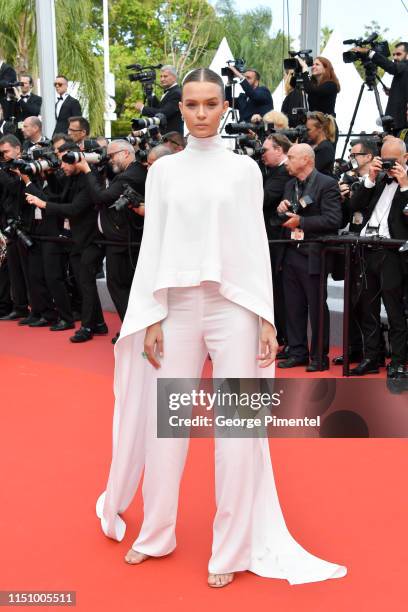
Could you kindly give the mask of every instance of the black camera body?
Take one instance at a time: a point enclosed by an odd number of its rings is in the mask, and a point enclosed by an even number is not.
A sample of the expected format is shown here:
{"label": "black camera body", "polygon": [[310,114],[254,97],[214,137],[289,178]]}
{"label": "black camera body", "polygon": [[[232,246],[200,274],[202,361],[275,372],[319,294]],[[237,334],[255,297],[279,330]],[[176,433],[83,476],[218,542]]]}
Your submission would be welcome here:
{"label": "black camera body", "polygon": [[242,75],[246,70],[245,65],[245,60],[242,58],[236,58],[238,59],[229,60],[226,62],[228,66],[221,68],[221,75],[227,77],[229,84],[233,82],[234,78],[237,78],[231,69],[229,65],[233,65]]}
{"label": "black camera body", "polygon": [[117,211],[122,211],[130,206],[134,208],[138,208],[144,201],[144,197],[133,189],[129,184],[125,183],[124,186],[124,190],[120,197],[108,208],[113,208]]}
{"label": "black camera body", "polygon": [[236,140],[236,147],[234,153],[241,155],[246,155],[257,161],[261,159],[263,152],[263,147],[262,143],[259,139],[255,138],[251,138],[247,135],[241,135]]}
{"label": "black camera body", "polygon": [[[390,57],[390,51],[388,41],[378,41],[379,34],[377,32],[373,32],[367,39],[348,39],[342,42],[345,44],[352,44],[359,47],[368,47],[372,50],[386,57]],[[364,64],[370,62],[370,60],[367,56],[367,54],[363,54],[359,52],[349,51],[343,52],[343,61],[346,63],[352,63],[356,61],[360,61]]]}
{"label": "black camera body", "polygon": [[161,69],[163,65],[161,64],[147,66],[143,66],[140,64],[133,64],[126,66],[126,70],[134,70],[133,73],[128,74],[128,77],[131,82],[140,82],[143,88],[144,92],[146,96],[151,95],[153,91],[153,86],[156,81],[156,70]]}
{"label": "black camera body", "polygon": [[382,165],[382,169],[385,171],[388,171],[394,168],[397,160],[397,158],[381,158]]}
{"label": "black camera body", "polygon": [[288,220],[287,212],[292,212],[290,213],[298,214],[309,206],[314,202],[313,198],[310,195],[306,194],[297,199],[294,195],[292,197],[289,204],[288,211],[283,213],[277,213],[277,215],[282,222],[284,222]]}
{"label": "black camera body", "polygon": [[24,229],[25,229],[22,221],[20,217],[16,218],[7,218],[7,226],[3,230],[4,235],[8,238],[13,238],[17,237],[27,249],[31,248],[34,244],[30,237],[25,233]]}
{"label": "black camera body", "polygon": [[296,57],[300,57],[302,59],[306,62],[307,66],[311,67],[313,64],[312,49],[307,49],[305,50],[293,51],[289,51],[290,58],[285,58],[283,62],[285,70],[293,70],[296,76],[302,73],[302,69]]}

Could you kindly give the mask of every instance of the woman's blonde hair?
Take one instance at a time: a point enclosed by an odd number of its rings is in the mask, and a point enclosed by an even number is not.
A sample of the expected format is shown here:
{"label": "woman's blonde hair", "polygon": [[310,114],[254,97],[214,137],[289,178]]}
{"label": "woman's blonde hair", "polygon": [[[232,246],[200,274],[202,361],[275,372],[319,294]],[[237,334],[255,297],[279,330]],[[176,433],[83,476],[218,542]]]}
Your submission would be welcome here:
{"label": "woman's blonde hair", "polygon": [[263,121],[266,123],[273,123],[275,128],[280,129],[284,129],[288,128],[288,120],[287,116],[283,113],[278,111],[273,110],[266,113],[263,117]]}
{"label": "woman's blonde hair", "polygon": [[312,120],[319,124],[322,128],[324,132],[326,137],[330,142],[334,143],[336,138],[336,126],[335,121],[332,115],[325,114],[319,111],[308,112],[307,118]]}

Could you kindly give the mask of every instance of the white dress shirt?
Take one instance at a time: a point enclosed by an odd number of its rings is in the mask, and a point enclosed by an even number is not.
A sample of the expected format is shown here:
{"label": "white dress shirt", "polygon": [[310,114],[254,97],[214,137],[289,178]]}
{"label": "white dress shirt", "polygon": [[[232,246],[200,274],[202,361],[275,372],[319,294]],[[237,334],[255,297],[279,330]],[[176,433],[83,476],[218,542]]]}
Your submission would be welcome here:
{"label": "white dress shirt", "polygon": [[[63,96],[58,96],[55,107],[55,115],[57,119],[59,116],[60,110],[62,105],[66,98],[69,94],[66,92],[61,95]],[[62,98],[62,100],[60,99],[58,98]]]}
{"label": "white dress shirt", "polygon": [[[376,205],[368,222],[361,231],[361,235],[365,236],[368,225],[372,226],[379,227],[379,236],[387,238],[391,238],[388,223],[388,219],[393,199],[399,185],[396,181],[392,182],[392,183],[385,185],[384,189]],[[369,189],[374,188],[375,184],[367,175],[364,182],[364,186]],[[402,193],[408,189],[408,188],[401,188]]]}

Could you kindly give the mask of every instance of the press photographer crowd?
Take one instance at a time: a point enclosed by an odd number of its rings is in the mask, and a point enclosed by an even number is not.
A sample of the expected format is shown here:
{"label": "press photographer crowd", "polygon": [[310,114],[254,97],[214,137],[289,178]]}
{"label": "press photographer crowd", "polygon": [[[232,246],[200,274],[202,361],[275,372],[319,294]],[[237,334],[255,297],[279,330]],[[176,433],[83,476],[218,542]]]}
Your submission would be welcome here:
{"label": "press photographer crowd", "polygon": [[[336,159],[336,145],[341,136],[336,121],[336,99],[341,87],[330,61],[320,56],[313,58],[310,50],[293,51],[284,62],[286,96],[280,111],[274,110],[272,96],[255,67],[246,66],[244,59],[230,60],[221,72],[227,78],[226,97],[231,105],[220,129],[236,155],[249,155],[258,163],[264,178],[264,219],[269,242],[273,276],[276,326],[279,345],[278,368],[305,366],[307,373],[329,369],[330,332],[327,299],[327,274],[338,280],[344,279],[345,267],[342,246],[348,238],[353,244],[350,271],[351,305],[348,359],[355,364],[349,374],[356,376],[377,373],[387,364],[387,378],[408,379],[408,154],[408,42],[400,42],[392,49],[374,33],[370,38],[344,41],[353,47],[344,53],[342,60],[362,66],[364,85],[374,92],[381,126],[375,133],[352,133],[359,99],[346,136],[342,157]],[[68,79],[61,74],[56,76],[55,133],[42,134],[41,98],[32,92],[33,81],[30,75],[17,75],[11,66],[0,62],[0,321],[15,321],[19,326],[48,327],[53,332],[73,329],[70,342],[82,343],[108,333],[96,284],[105,266],[107,287],[121,321],[124,317],[143,230],[145,180],[150,167],[160,157],[181,152],[187,140],[178,104],[182,96],[176,71],[171,65],[129,65],[129,80],[142,83],[143,99],[134,106],[140,117],[132,119],[128,135],[108,141],[103,136],[90,136],[89,121],[82,115],[80,103],[68,94]],[[338,246],[329,253],[325,270],[320,266],[326,237],[338,238]],[[389,89],[384,86],[378,74],[378,67],[393,76]],[[377,84],[381,83],[388,97],[384,113],[379,98]],[[159,71],[161,94],[155,94],[156,71]],[[382,303],[388,316],[386,326],[381,319]],[[319,353],[319,340],[323,331],[323,359]],[[337,365],[344,363],[342,354],[332,360]],[[325,303],[321,307],[322,277]],[[312,333],[308,340],[308,320]]]}

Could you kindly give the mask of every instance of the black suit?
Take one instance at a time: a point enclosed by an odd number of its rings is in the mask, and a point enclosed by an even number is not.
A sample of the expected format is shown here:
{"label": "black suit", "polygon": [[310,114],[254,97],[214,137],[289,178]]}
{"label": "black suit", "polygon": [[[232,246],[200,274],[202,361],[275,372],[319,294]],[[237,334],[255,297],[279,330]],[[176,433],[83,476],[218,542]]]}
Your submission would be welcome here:
{"label": "black suit", "polygon": [[12,66],[5,63],[4,62],[0,69],[0,105],[2,106],[4,119],[6,120],[10,119],[13,115],[13,109],[8,100],[7,102],[7,95],[6,88],[9,87],[9,83],[16,82],[17,78],[16,72]]}
{"label": "black suit", "polygon": [[[276,209],[282,199],[286,184],[291,178],[286,169],[285,164],[279,166],[268,168],[264,183],[264,203],[263,210],[266,229],[269,240],[275,240],[281,238],[283,233],[281,223],[276,214]],[[277,337],[280,345],[286,344],[287,336],[286,330],[285,307],[281,269],[277,266],[282,249],[282,245],[277,245],[270,242],[269,247],[271,260],[274,300],[275,323],[277,330]]]}
{"label": "black suit", "polygon": [[[285,301],[287,305],[286,317],[287,325],[288,343],[290,347],[290,356],[300,360],[306,360],[309,356],[307,333],[307,326],[308,314],[310,319],[312,334],[310,353],[312,361],[317,361],[319,320],[319,307],[321,244],[305,244],[301,241],[295,241],[285,249],[282,267]],[[305,187],[300,187],[301,195],[308,195],[314,200],[311,204],[299,211],[300,218],[300,227],[304,232],[304,240],[311,239],[334,233],[341,227],[342,219],[342,207],[339,188],[336,180],[314,170],[309,176]],[[324,354],[327,355],[329,350],[329,313],[326,303],[324,321]],[[294,194],[296,179],[292,179],[286,184],[284,199],[291,201]],[[290,230],[285,229],[285,237],[290,238]]]}
{"label": "black suit", "polygon": [[387,72],[394,75],[391,85],[385,114],[393,116],[396,129],[402,129],[408,125],[406,113],[408,101],[408,61],[394,62],[375,52],[372,58],[372,62],[382,68]]}
{"label": "black suit", "polygon": [[54,130],[53,135],[57,133],[67,133],[69,123],[68,119],[73,116],[81,116],[81,108],[80,104],[78,100],[68,95],[62,103],[60,107],[58,117],[56,115],[56,125]]}
{"label": "black suit", "polygon": [[[271,93],[268,88],[264,86],[260,86],[253,88],[245,78],[240,84],[244,92],[239,95],[235,100],[235,108],[240,112],[240,121],[249,121],[254,114],[259,114],[262,116],[269,111],[273,109],[273,102]],[[226,100],[232,105],[232,87],[227,85],[225,88]]]}
{"label": "black suit", "polygon": [[127,184],[140,194],[144,195],[146,172],[145,168],[138,162],[133,162],[121,173],[116,175],[107,189],[103,189],[99,186],[95,176],[91,172],[86,175],[89,196],[94,203],[100,207],[100,220],[103,233],[107,240],[123,242],[121,245],[107,245],[106,250],[106,268],[108,289],[122,322],[127,308],[129,295],[139,251],[139,247],[133,247],[129,249],[128,242],[141,242],[143,230],[143,218],[129,209],[118,211],[109,207],[116,201],[123,192]]}
{"label": "black suit", "polygon": [[74,275],[82,297],[82,305],[81,318],[82,326],[92,330],[97,326],[104,323],[102,310],[96,284],[96,275],[99,270],[104,254],[104,250],[93,242],[102,237],[97,228],[97,211],[89,197],[86,180],[83,174],[70,176],[66,183],[64,191],[60,198],[63,202],[53,202],[47,201],[46,215],[56,215],[69,218],[74,244],[69,256]]}
{"label": "black suit", "polygon": [[41,114],[42,97],[32,93],[30,93],[28,98],[26,99],[21,98],[15,102],[15,116],[17,122],[22,122],[26,118],[30,116],[37,116]]}
{"label": "black suit", "polygon": [[[157,113],[161,113],[166,116],[167,122],[165,129],[165,132],[176,131],[184,135],[184,126],[179,108],[179,103],[181,100],[181,88],[177,85],[175,85],[166,90],[160,101],[155,95],[148,97],[148,105],[143,106],[142,115],[149,117],[154,117]],[[161,132],[163,133],[163,128],[161,128]]]}
{"label": "black suit", "polygon": [[[390,330],[391,355],[393,363],[400,365],[405,363],[407,357],[406,350],[408,336],[403,303],[403,288],[408,272],[408,257],[406,252],[401,254],[396,251],[387,249],[374,250],[367,248],[365,253],[364,262],[365,266],[364,284],[361,296],[362,309],[363,313],[362,325],[365,344],[365,357],[375,360],[379,358],[381,335],[380,324],[381,297],[387,313]],[[387,220],[390,237],[394,239],[408,240],[408,216],[403,214],[403,209],[408,203],[408,191],[401,192],[399,185],[393,197]],[[357,192],[350,201],[350,209],[364,211],[366,220],[370,218],[385,188],[385,183],[380,179],[373,188],[369,189],[363,186]]]}

